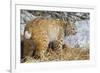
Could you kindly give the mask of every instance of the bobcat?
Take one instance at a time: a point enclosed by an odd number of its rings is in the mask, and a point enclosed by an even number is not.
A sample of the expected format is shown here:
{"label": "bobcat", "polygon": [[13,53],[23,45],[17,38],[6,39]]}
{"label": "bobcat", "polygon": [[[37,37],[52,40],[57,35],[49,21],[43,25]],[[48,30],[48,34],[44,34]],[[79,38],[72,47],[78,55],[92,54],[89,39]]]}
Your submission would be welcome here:
{"label": "bobcat", "polygon": [[63,21],[62,19],[46,18],[37,18],[31,21],[26,24],[24,33],[25,39],[32,39],[32,41],[35,47],[34,50],[34,54],[35,58],[40,58],[40,59],[44,58],[49,44],[51,43],[49,42],[53,42],[53,47],[57,49],[55,50],[57,50],[61,51],[62,49],[63,41],[65,40],[63,40],[65,36],[72,35],[74,35],[76,33],[76,29],[75,24],[71,23],[73,22],[67,21]]}

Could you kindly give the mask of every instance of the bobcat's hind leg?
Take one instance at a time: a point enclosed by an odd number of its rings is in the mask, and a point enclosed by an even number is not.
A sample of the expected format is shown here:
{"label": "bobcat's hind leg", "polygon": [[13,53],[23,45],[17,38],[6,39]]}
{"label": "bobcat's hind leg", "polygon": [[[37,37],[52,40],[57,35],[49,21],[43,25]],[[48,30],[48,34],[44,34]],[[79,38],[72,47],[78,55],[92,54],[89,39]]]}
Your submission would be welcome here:
{"label": "bobcat's hind leg", "polygon": [[[42,60],[46,60],[46,54],[45,56],[48,46],[49,42],[48,37],[46,34],[45,35],[38,35],[37,38],[33,38],[35,45],[34,58]],[[43,32],[39,33],[41,34]]]}

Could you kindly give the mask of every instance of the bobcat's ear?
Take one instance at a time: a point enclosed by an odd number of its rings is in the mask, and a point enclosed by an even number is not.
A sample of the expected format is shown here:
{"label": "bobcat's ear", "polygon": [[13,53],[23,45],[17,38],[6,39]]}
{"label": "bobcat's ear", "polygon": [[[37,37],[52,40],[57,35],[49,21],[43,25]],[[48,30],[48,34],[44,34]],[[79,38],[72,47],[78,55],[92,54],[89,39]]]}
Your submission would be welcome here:
{"label": "bobcat's ear", "polygon": [[76,20],[74,20],[68,19],[67,21],[69,25],[71,24],[75,24]]}
{"label": "bobcat's ear", "polygon": [[25,31],[25,39],[30,39],[31,37],[31,33],[27,31]]}

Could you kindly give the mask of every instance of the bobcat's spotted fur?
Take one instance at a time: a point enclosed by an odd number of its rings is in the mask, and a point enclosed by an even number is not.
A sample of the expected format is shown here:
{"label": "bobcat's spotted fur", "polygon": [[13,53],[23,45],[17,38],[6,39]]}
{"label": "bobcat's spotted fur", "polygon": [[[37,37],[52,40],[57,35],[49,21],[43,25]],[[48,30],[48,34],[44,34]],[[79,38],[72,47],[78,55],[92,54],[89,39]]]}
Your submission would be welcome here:
{"label": "bobcat's spotted fur", "polygon": [[[63,42],[65,35],[72,35],[76,33],[76,30],[75,25],[68,21],[66,21],[66,22],[60,19],[46,18],[37,18],[27,23],[25,29],[25,35],[26,39],[32,39],[33,44],[35,45],[34,52],[35,57],[39,57],[40,59],[45,57],[45,53],[47,49],[50,42],[53,42],[54,49],[55,47],[56,49],[61,51],[63,43]],[[28,37],[27,35],[28,33]]]}

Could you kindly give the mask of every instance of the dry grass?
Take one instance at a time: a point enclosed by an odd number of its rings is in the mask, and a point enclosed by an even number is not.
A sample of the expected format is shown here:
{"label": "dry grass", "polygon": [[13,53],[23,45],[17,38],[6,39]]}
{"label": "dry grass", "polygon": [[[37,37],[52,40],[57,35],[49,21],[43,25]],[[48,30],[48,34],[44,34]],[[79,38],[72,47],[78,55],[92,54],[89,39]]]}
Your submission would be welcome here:
{"label": "dry grass", "polygon": [[31,63],[38,62],[51,61],[63,61],[67,60],[65,61],[78,60],[88,60],[89,58],[89,49],[84,49],[76,48],[72,48],[64,47],[62,51],[62,53],[58,51],[53,51],[52,49],[48,48],[49,49],[45,56],[45,59],[39,60],[41,59],[35,59],[32,57],[26,57],[26,61],[23,63]]}

